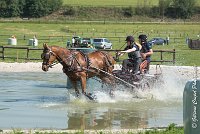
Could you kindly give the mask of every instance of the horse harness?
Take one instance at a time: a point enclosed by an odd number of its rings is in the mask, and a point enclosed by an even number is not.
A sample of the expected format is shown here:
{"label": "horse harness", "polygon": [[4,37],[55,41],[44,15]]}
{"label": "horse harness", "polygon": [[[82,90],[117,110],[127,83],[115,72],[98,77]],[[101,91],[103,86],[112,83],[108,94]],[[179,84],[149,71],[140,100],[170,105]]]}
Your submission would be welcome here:
{"label": "horse harness", "polygon": [[[66,57],[65,58],[63,59],[57,55],[50,49],[49,52],[42,56],[44,58],[48,60],[50,58],[50,54],[51,55],[57,56],[56,57],[59,63],[61,63],[63,66],[63,71],[66,72],[81,72],[86,70],[87,75],[89,71],[90,72],[94,72],[90,70],[92,69],[90,68],[95,68],[96,70],[96,67],[94,67],[90,64],[93,64],[91,63],[89,58],[87,54],[86,54],[81,51],[76,51],[72,50],[70,51],[70,55],[71,56],[67,57],[66,56],[66,53],[63,52],[62,55],[62,57]],[[112,65],[112,63],[109,59],[107,53],[100,51],[99,52],[104,56],[105,60],[105,63],[107,66],[108,67]],[[81,54],[83,56],[86,63],[86,67],[83,67],[78,60],[76,56],[78,55],[76,54]],[[52,64],[47,66],[51,67],[53,66],[57,64]]]}
{"label": "horse harness", "polygon": [[[107,66],[108,67],[112,66],[112,61],[110,61],[107,53],[102,51],[99,51],[103,56],[104,54],[105,62]],[[114,69],[114,66],[113,67]]]}
{"label": "horse harness", "polygon": [[76,56],[77,56],[78,53],[82,55],[83,56],[86,63],[86,69],[88,69],[91,63],[90,62],[88,55],[83,53],[82,51],[77,51],[71,50],[73,51],[70,51],[71,56],[70,56],[64,60],[64,61],[67,66],[64,66],[64,71],[75,72],[79,72],[83,71],[85,67],[82,66],[78,60]]}
{"label": "horse harness", "polygon": [[[91,68],[96,69],[96,67],[92,66],[92,64],[87,54],[86,54],[81,51],[71,51],[71,56],[66,59],[70,59],[72,60],[68,61],[68,66],[63,68],[65,70],[63,71],[75,72],[79,72],[86,71],[87,75],[88,73],[89,72],[95,72],[91,70]],[[112,63],[109,59],[107,53],[100,51],[99,52],[104,56],[105,60],[105,63],[107,67],[111,66],[112,64]],[[79,53],[83,56],[86,63],[86,67],[82,66],[78,60],[76,56]],[[66,61],[65,59],[65,63],[67,63]],[[108,71],[107,69],[106,71]]]}

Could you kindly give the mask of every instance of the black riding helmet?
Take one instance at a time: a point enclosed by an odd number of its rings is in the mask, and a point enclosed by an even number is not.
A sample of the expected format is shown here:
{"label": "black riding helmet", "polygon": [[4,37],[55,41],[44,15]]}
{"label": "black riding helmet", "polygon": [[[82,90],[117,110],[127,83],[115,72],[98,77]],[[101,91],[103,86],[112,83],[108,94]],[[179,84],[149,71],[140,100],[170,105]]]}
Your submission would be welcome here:
{"label": "black riding helmet", "polygon": [[140,41],[145,41],[146,43],[147,39],[147,36],[143,34],[141,34],[141,36],[140,34],[138,38],[142,40]]}
{"label": "black riding helmet", "polygon": [[134,37],[132,36],[127,36],[125,41],[135,42],[134,41]]}

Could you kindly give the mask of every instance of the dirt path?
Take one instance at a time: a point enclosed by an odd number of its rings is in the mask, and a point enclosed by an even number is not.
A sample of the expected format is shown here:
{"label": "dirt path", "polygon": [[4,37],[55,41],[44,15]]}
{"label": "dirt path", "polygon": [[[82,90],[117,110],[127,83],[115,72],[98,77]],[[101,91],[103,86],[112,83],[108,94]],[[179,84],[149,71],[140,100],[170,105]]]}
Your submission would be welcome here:
{"label": "dirt path", "polygon": [[[43,72],[41,68],[42,68],[42,64],[41,62],[37,63],[32,62],[24,63],[8,63],[0,62],[0,72]],[[192,78],[196,77],[195,76],[195,67],[191,66],[168,66],[162,65],[161,68],[164,73],[167,69],[168,72],[171,71],[171,73],[176,73],[177,75],[184,76]],[[62,66],[59,64],[56,65],[49,69],[49,72],[61,72],[62,74]],[[157,66],[153,65],[150,68],[150,72],[151,74],[155,73],[156,67]],[[197,67],[197,75],[199,79],[200,77],[200,67]],[[117,64],[115,65],[115,69],[121,69],[121,66]]]}

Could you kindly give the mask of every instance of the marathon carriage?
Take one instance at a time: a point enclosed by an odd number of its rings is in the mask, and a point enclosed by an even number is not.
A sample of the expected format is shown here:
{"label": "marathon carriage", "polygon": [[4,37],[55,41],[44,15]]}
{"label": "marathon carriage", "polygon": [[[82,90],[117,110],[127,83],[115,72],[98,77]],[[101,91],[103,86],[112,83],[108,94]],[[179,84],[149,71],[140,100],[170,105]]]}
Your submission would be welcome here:
{"label": "marathon carriage", "polygon": [[122,85],[123,85],[128,88],[132,90],[133,91],[150,91],[152,88],[161,83],[163,83],[162,78],[162,72],[161,68],[159,64],[158,64],[154,66],[152,70],[153,73],[147,73],[145,70],[143,73],[133,74],[131,69],[127,69],[129,70],[125,72],[120,69],[113,70],[113,75],[114,75],[116,79],[116,83]]}
{"label": "marathon carriage", "polygon": [[[124,54],[125,53],[127,53],[129,58],[125,60],[123,60],[123,69],[118,70],[114,70],[113,73],[115,77],[119,78],[121,82],[118,83],[123,83],[127,85],[133,87],[131,88],[139,90],[138,89],[142,90],[142,91],[151,89],[155,84],[156,82],[161,80],[160,78],[162,73],[161,69],[159,65],[156,65],[155,72],[154,74],[149,74],[149,67],[150,57],[152,53],[153,55],[153,51],[150,44],[148,43],[147,42],[147,36],[142,34],[138,36],[140,44],[136,42],[133,36],[127,36],[126,40],[126,46],[124,50],[119,52],[118,56],[120,56]],[[143,60],[142,62],[140,61]]]}

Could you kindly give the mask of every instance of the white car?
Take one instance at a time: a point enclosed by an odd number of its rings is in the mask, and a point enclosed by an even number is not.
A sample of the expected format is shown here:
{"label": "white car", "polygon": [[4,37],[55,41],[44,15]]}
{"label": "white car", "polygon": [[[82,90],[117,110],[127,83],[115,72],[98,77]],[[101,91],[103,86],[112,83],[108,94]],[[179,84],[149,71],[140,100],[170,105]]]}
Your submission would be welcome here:
{"label": "white car", "polygon": [[112,49],[112,43],[106,38],[94,38],[93,41],[94,47],[98,49]]}

